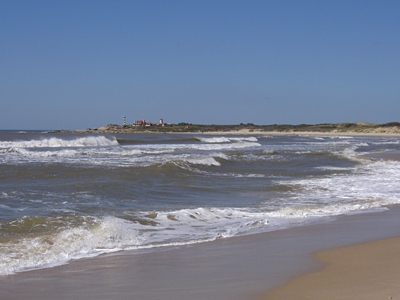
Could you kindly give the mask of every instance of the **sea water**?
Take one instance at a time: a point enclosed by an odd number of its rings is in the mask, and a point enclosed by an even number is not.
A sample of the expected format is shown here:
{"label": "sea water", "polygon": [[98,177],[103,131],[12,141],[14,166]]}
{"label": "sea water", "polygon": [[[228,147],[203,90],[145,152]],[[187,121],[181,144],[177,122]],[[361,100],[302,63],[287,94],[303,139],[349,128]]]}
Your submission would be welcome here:
{"label": "sea water", "polygon": [[0,135],[0,275],[9,275],[18,272],[64,264],[71,260],[124,250],[147,249],[202,243],[235,236],[278,230],[313,223],[327,222],[340,215],[386,210],[388,205],[400,203],[400,161],[365,158],[365,154],[400,150],[400,137],[273,135],[139,134],[88,134],[2,131]]}

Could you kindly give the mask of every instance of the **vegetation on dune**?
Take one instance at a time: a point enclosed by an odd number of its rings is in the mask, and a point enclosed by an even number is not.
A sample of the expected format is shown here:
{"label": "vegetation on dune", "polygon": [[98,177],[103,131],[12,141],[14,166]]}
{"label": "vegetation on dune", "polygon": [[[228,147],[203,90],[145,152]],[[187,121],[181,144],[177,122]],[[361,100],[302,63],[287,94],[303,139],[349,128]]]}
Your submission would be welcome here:
{"label": "vegetation on dune", "polygon": [[143,126],[121,125],[111,124],[107,125],[107,130],[114,131],[145,132],[223,132],[244,130],[262,132],[319,132],[323,133],[334,132],[342,133],[349,132],[367,132],[383,130],[389,128],[393,131],[400,131],[400,123],[396,122],[392,122],[383,124],[375,124],[363,122],[349,123],[330,123],[316,124],[312,125],[308,124],[291,125],[289,124],[257,125],[252,123],[233,125],[219,125],[213,124],[209,125],[199,124],[194,124],[183,122],[175,124],[170,124],[164,127],[160,126]]}
{"label": "vegetation on dune", "polygon": [[[176,124],[169,124],[165,126],[143,126],[125,125],[109,124],[103,127],[76,131],[74,132],[100,132],[123,133],[137,133],[144,132],[165,133],[178,132],[176,133],[193,132],[236,132],[234,131],[263,132],[290,133],[303,132],[336,133],[400,133],[400,122],[391,122],[383,124],[375,124],[363,122],[349,123],[351,122],[333,124],[335,123],[326,123],[310,125],[311,124],[306,124],[292,125],[288,124],[256,125],[252,123],[233,125],[219,125],[213,124],[209,125],[199,124],[193,124],[185,122],[181,122]],[[64,132],[68,131],[60,131]]]}

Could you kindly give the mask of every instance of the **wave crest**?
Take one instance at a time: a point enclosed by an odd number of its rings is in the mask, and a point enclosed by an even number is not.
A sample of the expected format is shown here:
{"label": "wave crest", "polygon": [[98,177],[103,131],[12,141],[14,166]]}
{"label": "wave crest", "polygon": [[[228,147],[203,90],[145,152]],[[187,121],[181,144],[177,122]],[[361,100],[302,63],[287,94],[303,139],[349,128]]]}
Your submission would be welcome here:
{"label": "wave crest", "polygon": [[0,148],[46,148],[69,147],[87,147],[110,146],[114,146],[119,145],[117,139],[109,139],[104,136],[91,136],[87,137],[78,138],[73,140],[66,140],[54,137],[46,139],[39,140],[21,141],[6,141],[0,142]]}

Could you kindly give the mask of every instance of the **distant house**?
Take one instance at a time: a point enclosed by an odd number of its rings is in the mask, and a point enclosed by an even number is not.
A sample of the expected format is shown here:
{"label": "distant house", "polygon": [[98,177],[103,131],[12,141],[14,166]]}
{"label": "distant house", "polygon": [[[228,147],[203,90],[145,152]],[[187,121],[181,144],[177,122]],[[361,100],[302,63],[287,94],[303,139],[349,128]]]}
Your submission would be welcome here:
{"label": "distant house", "polygon": [[136,126],[164,126],[167,124],[163,122],[163,119],[159,119],[161,120],[157,123],[146,122],[145,120],[137,120],[131,125]]}
{"label": "distant house", "polygon": [[137,120],[131,125],[136,126],[145,126],[146,124],[145,120]]}
{"label": "distant house", "polygon": [[163,122],[163,119],[159,119],[161,120],[157,123],[152,123],[152,126],[164,126],[167,124]]}

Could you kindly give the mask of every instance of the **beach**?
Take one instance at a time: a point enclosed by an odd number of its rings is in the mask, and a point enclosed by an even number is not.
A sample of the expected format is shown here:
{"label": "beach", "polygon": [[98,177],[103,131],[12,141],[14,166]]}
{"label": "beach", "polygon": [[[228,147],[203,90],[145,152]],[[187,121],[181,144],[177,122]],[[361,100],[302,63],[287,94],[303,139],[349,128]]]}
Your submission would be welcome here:
{"label": "beach", "polygon": [[[0,188],[0,229],[1,299],[195,299],[286,299],[285,293],[303,293],[306,300],[311,290],[319,297],[331,287],[341,290],[341,282],[334,286],[331,279],[324,279],[325,285],[301,278],[324,278],[326,270],[351,258],[334,253],[334,260],[323,256],[326,250],[357,245],[353,253],[361,259],[361,265],[378,272],[379,266],[363,264],[374,256],[366,250],[372,241],[380,241],[379,252],[396,244],[397,240],[384,240],[399,236],[400,198],[397,179],[400,169],[398,158],[398,138],[390,136],[284,135],[233,135],[133,134],[93,135],[70,133],[7,133],[0,135],[0,165],[2,177]],[[345,269],[339,269],[332,274],[349,274],[346,291],[357,286],[355,279],[361,278]],[[387,280],[367,279],[380,284],[389,284],[394,275],[388,271]],[[386,287],[374,289],[386,297],[395,297],[394,292],[386,293]],[[391,253],[386,253],[382,265],[394,259]],[[301,289],[295,284],[300,281]]]}
{"label": "beach", "polygon": [[[162,133],[171,134],[189,134],[196,135],[200,134],[209,135],[306,135],[329,136],[380,136],[384,137],[391,136],[396,137],[400,136],[399,128],[380,128],[373,130],[358,131],[346,130],[340,131],[336,130],[326,131],[296,131],[292,130],[282,131],[273,131],[253,129],[224,130],[218,131],[192,131],[194,132],[187,131],[177,132],[173,131],[169,132],[168,130]],[[137,134],[159,134],[162,132],[147,130],[136,131],[132,129],[115,128],[111,129],[106,127],[101,127],[98,129],[94,129],[66,130],[59,130],[54,132],[71,133],[71,132],[78,133],[91,133],[98,134],[107,133],[130,134],[134,133]]]}
{"label": "beach", "polygon": [[[360,244],[339,248],[335,248],[318,252],[314,255],[314,259],[326,265],[320,270],[296,277],[292,279],[287,283],[264,294],[263,299],[268,299],[272,300],[277,299],[333,299],[400,299],[400,287],[398,279],[400,275],[400,235],[392,238],[376,240]],[[398,161],[400,157],[398,150],[380,153],[373,153],[367,156],[373,159],[395,160]],[[400,224],[393,224],[399,233],[400,233]]]}
{"label": "beach", "polygon": [[[22,299],[200,299],[312,299],[344,299],[385,299],[398,297],[398,238],[374,242],[369,241],[394,237],[399,234],[398,216],[400,212],[400,207],[396,206],[384,212],[340,217],[335,221],[317,225],[305,226],[262,234],[239,237],[191,246],[186,246],[141,253],[128,252],[75,261],[63,266],[21,273],[0,279],[0,289],[3,300]],[[265,294],[266,291],[283,284],[293,277],[304,273],[310,273],[269,293]],[[360,244],[362,245],[320,252],[316,257],[318,261],[312,257],[314,252],[332,248]],[[333,276],[335,281],[324,277],[325,270]],[[333,271],[329,271],[329,265],[326,270],[326,262],[332,263]],[[359,272],[373,277],[357,277]],[[354,267],[349,263],[360,264],[361,268]]]}
{"label": "beach", "polygon": [[339,299],[400,299],[400,287],[399,283],[400,269],[400,237],[395,237],[342,248],[332,249],[319,252],[313,257],[321,262],[327,264],[322,270],[297,277],[286,284],[269,292],[264,295],[263,299],[311,299]]}
{"label": "beach", "polygon": [[159,123],[153,123],[140,120],[132,124],[116,125],[118,124],[109,124],[106,126],[96,127],[78,130],[57,130],[51,132],[76,133],[123,133],[127,134],[138,133],[143,133],[198,134],[202,134],[219,135],[223,134],[230,135],[240,135],[253,134],[260,135],[264,134],[279,135],[289,135],[293,134],[306,135],[346,135],[361,136],[365,135],[374,136],[400,136],[400,123],[396,122],[381,124],[376,124],[361,122],[349,123],[349,122],[333,124],[334,123],[314,124],[301,124],[295,125],[285,124],[255,125],[251,123],[235,125],[235,124],[226,125],[208,124],[192,124],[186,123],[170,124],[164,123],[162,118]]}
{"label": "beach", "polygon": [[400,272],[400,154],[399,87],[400,69],[398,65],[400,1],[142,1],[0,1],[1,44],[0,183],[0,300],[267,300],[400,299],[400,290],[396,287]]}

